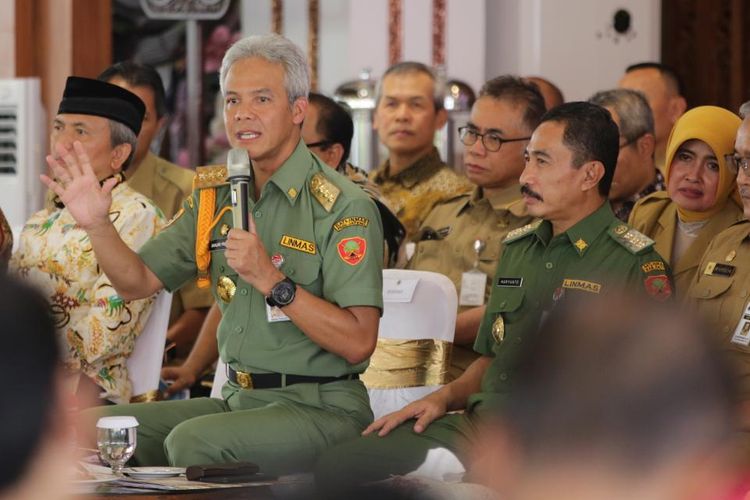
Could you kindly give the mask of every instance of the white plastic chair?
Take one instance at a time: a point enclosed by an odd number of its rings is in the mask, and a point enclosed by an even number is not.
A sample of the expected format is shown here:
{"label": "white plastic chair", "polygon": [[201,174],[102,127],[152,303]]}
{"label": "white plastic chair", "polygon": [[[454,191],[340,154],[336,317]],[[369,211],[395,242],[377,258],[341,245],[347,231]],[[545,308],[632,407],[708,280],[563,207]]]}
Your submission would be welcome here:
{"label": "white plastic chair", "polygon": [[228,379],[226,371],[226,364],[219,358],[217,361],[210,397],[213,398],[222,399],[221,389]]}
{"label": "white plastic chair", "polygon": [[127,366],[132,386],[132,395],[137,396],[145,394],[158,389],[172,300],[172,294],[163,289],[157,296],[153,305],[149,316],[140,335],[137,337],[134,349],[127,361]]}
{"label": "white plastic chair", "polygon": [[[384,310],[380,322],[378,339],[398,339],[407,340],[430,339],[453,343],[457,310],[457,293],[454,285],[450,279],[444,275],[432,272],[394,269],[384,269],[383,274],[383,288]],[[372,410],[376,419],[386,414],[400,409],[404,406],[438,389],[439,385],[399,388],[368,388]]]}

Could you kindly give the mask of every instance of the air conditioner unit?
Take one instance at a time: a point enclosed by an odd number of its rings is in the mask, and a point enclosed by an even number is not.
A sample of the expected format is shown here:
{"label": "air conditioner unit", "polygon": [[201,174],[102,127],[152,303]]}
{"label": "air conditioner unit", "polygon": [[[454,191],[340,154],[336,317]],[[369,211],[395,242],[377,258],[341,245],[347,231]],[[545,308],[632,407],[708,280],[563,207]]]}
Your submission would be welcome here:
{"label": "air conditioner unit", "polygon": [[0,206],[17,237],[18,231],[30,216],[43,207],[44,193],[46,189],[39,179],[39,175],[47,170],[44,165],[44,156],[46,149],[44,114],[41,99],[40,80],[36,78],[16,78],[14,79],[0,79]]}

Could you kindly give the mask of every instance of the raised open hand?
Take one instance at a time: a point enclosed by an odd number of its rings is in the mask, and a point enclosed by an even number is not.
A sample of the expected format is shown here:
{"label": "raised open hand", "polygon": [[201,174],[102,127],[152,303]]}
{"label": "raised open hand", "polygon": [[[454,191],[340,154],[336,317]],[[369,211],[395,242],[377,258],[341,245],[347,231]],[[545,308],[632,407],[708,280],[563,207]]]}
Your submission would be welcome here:
{"label": "raised open hand", "polygon": [[53,155],[47,155],[46,160],[51,169],[55,179],[43,174],[40,177],[43,183],[58,195],[80,227],[86,230],[93,229],[109,222],[108,215],[112,200],[111,192],[117,182],[116,178],[109,179],[101,185],[91,165],[89,157],[80,141],[74,141],[72,152],[58,143]]}

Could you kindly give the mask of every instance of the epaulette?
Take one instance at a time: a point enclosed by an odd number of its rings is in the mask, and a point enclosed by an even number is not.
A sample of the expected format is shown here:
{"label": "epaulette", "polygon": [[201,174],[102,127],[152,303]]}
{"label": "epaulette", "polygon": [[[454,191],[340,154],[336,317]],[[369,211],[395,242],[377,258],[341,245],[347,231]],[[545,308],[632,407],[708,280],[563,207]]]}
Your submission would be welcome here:
{"label": "epaulette", "polygon": [[193,190],[219,186],[226,183],[228,174],[227,169],[225,165],[216,165],[212,166],[196,167],[196,174],[193,180]]}
{"label": "epaulette", "polygon": [[509,231],[502,243],[509,243],[515,241],[524,237],[534,232],[539,226],[543,221],[540,219],[519,228]]}
{"label": "epaulette", "polygon": [[644,250],[650,248],[654,245],[654,240],[648,237],[637,230],[622,223],[616,223],[611,226],[608,233],[613,239],[633,254],[638,254]]}
{"label": "epaulette", "polygon": [[326,176],[319,172],[314,174],[310,180],[310,189],[313,196],[323,207],[328,212],[330,212],[336,201],[341,191],[338,187],[333,184]]}

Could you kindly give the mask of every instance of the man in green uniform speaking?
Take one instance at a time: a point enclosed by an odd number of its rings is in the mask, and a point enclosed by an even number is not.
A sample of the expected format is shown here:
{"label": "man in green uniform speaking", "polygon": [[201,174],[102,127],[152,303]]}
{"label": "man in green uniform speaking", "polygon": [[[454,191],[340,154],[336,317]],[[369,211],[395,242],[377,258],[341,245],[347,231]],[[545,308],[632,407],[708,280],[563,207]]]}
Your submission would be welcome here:
{"label": "man in green uniform speaking", "polygon": [[[669,269],[652,247],[653,242],[617,219],[611,210],[607,197],[618,155],[618,128],[605,108],[588,103],[577,102],[564,104],[546,113],[533,133],[525,152],[526,165],[520,179],[521,188],[529,213],[541,220],[508,233],[493,282],[492,290],[474,347],[481,356],[469,366],[462,376],[426,397],[376,421],[366,429],[363,437],[327,451],[322,457],[316,471],[319,484],[329,490],[409,472],[420,466],[430,449],[442,447],[454,452],[469,469],[466,452],[475,436],[478,421],[487,410],[501,403],[511,387],[519,351],[537,332],[546,315],[563,299],[625,291],[646,294],[657,300],[667,300],[671,294]],[[466,413],[446,415],[449,411],[466,409]]]}
{"label": "man in green uniform speaking", "polygon": [[301,140],[301,125],[305,117],[310,73],[302,50],[280,35],[265,35],[238,40],[226,53],[220,73],[227,133],[232,146],[246,149],[253,162],[249,201],[250,230],[232,229],[231,196],[224,166],[197,170],[196,189],[171,224],[136,253],[129,251],[114,231],[107,214],[112,186],[107,182],[101,188],[92,173],[85,150],[76,142],[74,153],[51,165],[59,184],[44,176],[43,181],[59,195],[90,239],[100,265],[124,300],[148,296],[163,288],[174,290],[195,278],[212,289],[224,315],[217,335],[221,358],[228,366],[229,381],[223,388],[223,400],[209,398],[128,405],[100,410],[100,414],[135,415],[140,423],[135,458],[140,465],[212,463],[245,460],[257,463],[265,473],[284,473],[309,469],[324,448],[358,435],[372,418],[366,390],[358,378],[375,346],[382,302],[383,235],[376,207],[362,190],[315,159]]}

